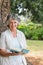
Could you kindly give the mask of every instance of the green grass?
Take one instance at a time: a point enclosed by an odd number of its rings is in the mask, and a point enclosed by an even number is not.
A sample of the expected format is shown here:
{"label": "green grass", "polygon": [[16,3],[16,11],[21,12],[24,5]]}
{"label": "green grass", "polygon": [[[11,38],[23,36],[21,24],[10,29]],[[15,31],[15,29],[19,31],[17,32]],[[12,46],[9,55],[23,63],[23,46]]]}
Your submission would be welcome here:
{"label": "green grass", "polygon": [[32,51],[43,51],[43,41],[37,40],[27,40],[27,45],[29,50]]}

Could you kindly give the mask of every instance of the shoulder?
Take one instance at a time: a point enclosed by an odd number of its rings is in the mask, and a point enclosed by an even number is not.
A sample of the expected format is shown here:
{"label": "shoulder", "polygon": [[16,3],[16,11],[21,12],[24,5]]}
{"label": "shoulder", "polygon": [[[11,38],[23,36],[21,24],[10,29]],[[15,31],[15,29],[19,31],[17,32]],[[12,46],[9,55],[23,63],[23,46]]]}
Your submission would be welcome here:
{"label": "shoulder", "polygon": [[2,35],[0,36],[5,36],[8,32],[8,30],[6,30],[0,34]]}
{"label": "shoulder", "polygon": [[22,31],[18,30],[17,29],[18,34],[22,35],[23,37],[24,35],[24,33]]}

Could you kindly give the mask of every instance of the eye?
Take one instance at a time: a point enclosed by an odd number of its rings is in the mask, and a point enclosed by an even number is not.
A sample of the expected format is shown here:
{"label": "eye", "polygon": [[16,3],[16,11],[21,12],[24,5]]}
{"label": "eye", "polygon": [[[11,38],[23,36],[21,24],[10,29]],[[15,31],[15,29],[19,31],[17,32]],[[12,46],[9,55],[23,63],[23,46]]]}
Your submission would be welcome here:
{"label": "eye", "polygon": [[13,22],[16,23],[18,22]]}

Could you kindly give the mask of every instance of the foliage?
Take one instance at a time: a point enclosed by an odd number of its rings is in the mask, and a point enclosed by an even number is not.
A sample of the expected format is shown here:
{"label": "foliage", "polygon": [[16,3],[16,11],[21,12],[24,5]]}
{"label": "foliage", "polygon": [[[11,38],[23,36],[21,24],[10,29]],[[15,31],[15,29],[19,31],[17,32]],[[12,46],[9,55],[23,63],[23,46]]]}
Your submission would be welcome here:
{"label": "foliage", "polygon": [[[41,23],[42,22],[43,24],[43,0],[11,0],[11,11],[12,13],[16,13],[20,15],[23,14],[21,15],[26,15],[26,10],[29,17],[30,16],[29,13],[30,11],[32,15],[32,16],[31,20],[32,18],[32,21],[36,22],[36,21]],[[18,11],[21,9],[21,12]]]}
{"label": "foliage", "polygon": [[29,25],[25,26],[27,25],[22,25],[18,26],[18,29],[24,32],[25,35],[27,39],[38,40],[43,40],[43,26],[38,26],[34,24],[33,25]]}

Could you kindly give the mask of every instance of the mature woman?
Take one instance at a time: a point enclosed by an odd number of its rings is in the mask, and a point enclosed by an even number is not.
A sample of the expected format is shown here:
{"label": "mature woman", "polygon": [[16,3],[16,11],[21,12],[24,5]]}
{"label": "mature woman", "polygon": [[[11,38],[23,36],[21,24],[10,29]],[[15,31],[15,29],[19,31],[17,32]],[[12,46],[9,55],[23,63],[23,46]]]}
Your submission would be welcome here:
{"label": "mature woman", "polygon": [[21,49],[25,49],[26,47],[26,42],[25,37],[23,33],[24,32],[22,32],[18,30],[17,31],[17,27],[19,23],[14,17],[15,16],[12,15],[8,16],[7,20],[9,21],[8,28],[8,29],[1,34],[1,38],[0,49],[0,65],[27,65],[25,58],[23,54],[24,53],[18,52],[20,53],[10,52],[9,48],[10,49],[18,48]]}

